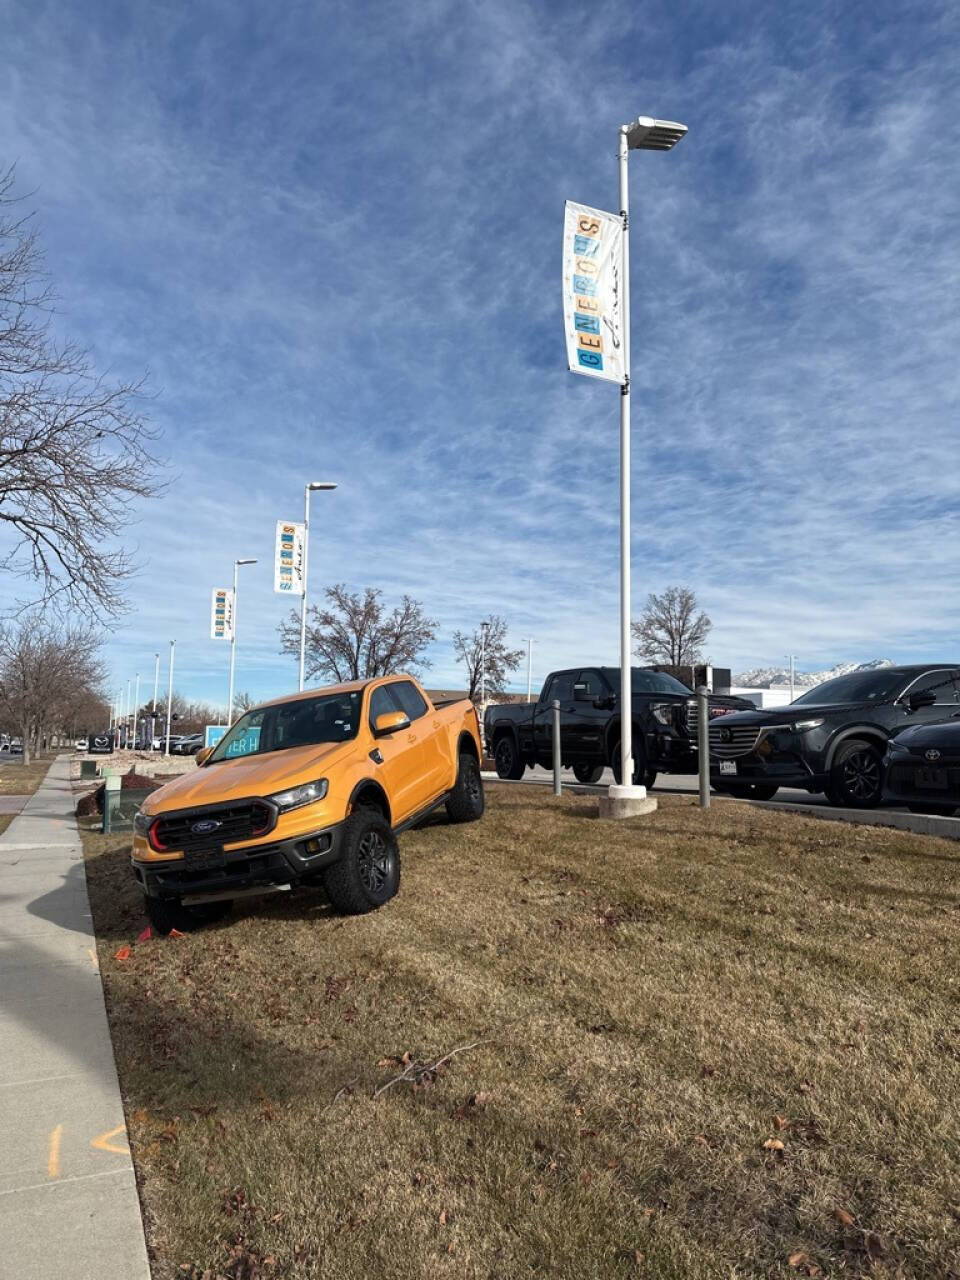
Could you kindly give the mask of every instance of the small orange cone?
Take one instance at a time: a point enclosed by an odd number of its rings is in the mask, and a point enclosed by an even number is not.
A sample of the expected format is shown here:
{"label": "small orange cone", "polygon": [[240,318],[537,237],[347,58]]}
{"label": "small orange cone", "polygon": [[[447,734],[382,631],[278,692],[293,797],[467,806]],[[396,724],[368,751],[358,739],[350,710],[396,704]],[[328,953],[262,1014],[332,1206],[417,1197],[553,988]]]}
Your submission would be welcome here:
{"label": "small orange cone", "polygon": [[129,958],[131,953],[131,949],[129,945],[125,945],[116,952],[114,956],[115,960],[119,961],[123,961]]}
{"label": "small orange cone", "polygon": [[151,939],[152,933],[151,928],[149,925],[138,935],[137,942],[144,942]]}
{"label": "small orange cone", "polygon": [[170,931],[168,937],[176,939],[183,939],[186,935],[182,932],[175,928],[172,928]]}

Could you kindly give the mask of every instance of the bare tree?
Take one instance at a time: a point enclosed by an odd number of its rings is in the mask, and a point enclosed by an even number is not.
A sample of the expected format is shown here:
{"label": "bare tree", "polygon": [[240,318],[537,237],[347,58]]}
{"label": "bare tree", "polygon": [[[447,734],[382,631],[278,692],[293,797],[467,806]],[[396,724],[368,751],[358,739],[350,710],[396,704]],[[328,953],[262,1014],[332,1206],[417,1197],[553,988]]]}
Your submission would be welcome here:
{"label": "bare tree", "polygon": [[258,705],[258,700],[247,692],[240,692],[234,694],[234,709],[237,716],[245,713],[254,707]]}
{"label": "bare tree", "polygon": [[497,615],[489,615],[471,635],[458,631],[453,634],[453,644],[457,658],[465,665],[468,681],[468,697],[478,704],[482,687],[487,697],[503,695],[507,676],[518,667],[524,655],[521,649],[509,649],[507,641],[507,625],[504,619]]}
{"label": "bare tree", "polygon": [[71,728],[81,711],[88,712],[95,701],[105,713],[107,705],[102,693],[104,675],[99,656],[101,640],[92,630],[44,620],[37,611],[0,625],[0,717],[17,730],[22,740],[25,763],[29,763],[31,751],[41,749],[45,736]]}
{"label": "bare tree", "polygon": [[134,569],[129,553],[114,541],[127,527],[132,503],[158,493],[157,464],[148,447],[154,435],[136,406],[143,393],[143,382],[113,384],[94,374],[86,351],[75,344],[56,345],[50,333],[53,298],[30,214],[18,216],[19,200],[13,195],[14,169],[0,173],[0,520],[12,533],[12,545],[0,561],[0,568],[40,584],[42,601],[54,600],[94,618],[116,614],[122,609],[122,586]]}
{"label": "bare tree", "polygon": [[[416,673],[430,665],[423,652],[435,637],[437,623],[425,615],[422,604],[404,594],[399,605],[388,611],[379,589],[365,588],[362,594],[349,592],[344,585],[338,584],[325,590],[326,607],[311,606],[307,614],[305,673],[308,679],[317,677],[339,682],[370,678],[400,672]],[[293,610],[278,629],[282,653],[298,655],[300,638],[299,614]]]}
{"label": "bare tree", "polygon": [[632,624],[634,651],[642,660],[679,666],[695,664],[702,657],[702,649],[712,628],[711,621],[704,611],[697,612],[696,595],[689,587],[668,587],[661,595],[650,593],[643,613],[639,621]]}

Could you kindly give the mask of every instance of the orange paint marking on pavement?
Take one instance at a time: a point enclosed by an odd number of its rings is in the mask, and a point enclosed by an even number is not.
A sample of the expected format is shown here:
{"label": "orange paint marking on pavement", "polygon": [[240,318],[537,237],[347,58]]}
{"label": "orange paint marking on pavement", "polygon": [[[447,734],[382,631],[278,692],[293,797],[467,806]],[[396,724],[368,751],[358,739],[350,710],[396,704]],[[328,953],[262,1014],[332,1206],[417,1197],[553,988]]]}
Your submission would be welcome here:
{"label": "orange paint marking on pavement", "polygon": [[129,1155],[129,1146],[125,1143],[121,1148],[110,1141],[122,1133],[126,1137],[125,1123],[100,1135],[91,1141],[91,1146],[95,1148],[109,1153],[125,1155]]}
{"label": "orange paint marking on pavement", "polygon": [[59,1178],[61,1173],[60,1154],[60,1147],[62,1135],[62,1125],[57,1125],[50,1135],[49,1146],[47,1176],[52,1179]]}

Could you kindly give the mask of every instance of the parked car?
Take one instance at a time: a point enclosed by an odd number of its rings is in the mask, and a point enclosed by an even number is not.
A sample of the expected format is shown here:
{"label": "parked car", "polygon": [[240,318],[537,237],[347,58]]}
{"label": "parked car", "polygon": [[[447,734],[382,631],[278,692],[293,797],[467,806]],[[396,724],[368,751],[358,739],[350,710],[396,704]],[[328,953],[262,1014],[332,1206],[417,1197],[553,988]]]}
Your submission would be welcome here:
{"label": "parked car", "polygon": [[136,818],[132,852],[133,871],[144,892],[149,919],[160,933],[219,917],[234,897],[289,888],[302,883],[321,883],[336,910],[353,915],[383,906],[398,891],[400,874],[397,834],[443,804],[453,822],[471,821],[483,814],[479,726],[473,705],[466,699],[433,703],[416,680],[396,675],[298,694],[262,705],[244,714],[215,746],[199,753],[198,770],[179,777],[147,796]]}
{"label": "parked car", "polygon": [[[549,674],[536,702],[488,706],[484,716],[485,741],[493,756],[499,778],[514,780],[521,778],[525,769],[536,764],[552,768],[553,700],[560,701],[561,764],[571,768],[580,783],[597,782],[607,765],[613,768],[615,780],[620,781],[620,669],[601,667],[578,667]],[[696,703],[691,690],[669,674],[644,668],[632,668],[632,677],[634,781],[652,786],[659,772],[696,773],[698,763],[690,729],[696,720]],[[754,705],[744,699],[729,695],[711,695],[708,703],[711,717],[718,717]]]}
{"label": "parked car", "polygon": [[942,720],[960,712],[960,666],[943,663],[890,667],[844,675],[811,689],[786,707],[738,713],[710,726],[711,779],[716,790],[735,795],[770,800],[782,786],[824,793],[833,805],[860,808],[874,808],[882,799],[883,759],[890,739],[906,728]]}
{"label": "parked car", "polygon": [[75,751],[86,751],[88,748],[88,739],[85,737],[75,739]]}
{"label": "parked car", "polygon": [[[914,726],[903,730],[888,742],[884,765],[883,793],[885,799],[893,803],[907,806],[911,812],[951,817],[960,807],[960,718],[935,724]],[[960,708],[954,715],[960,717]]]}
{"label": "parked car", "polygon": [[186,755],[196,755],[198,751],[202,749],[204,745],[204,738],[202,734],[193,734],[180,737],[175,743],[171,738],[171,753]]}

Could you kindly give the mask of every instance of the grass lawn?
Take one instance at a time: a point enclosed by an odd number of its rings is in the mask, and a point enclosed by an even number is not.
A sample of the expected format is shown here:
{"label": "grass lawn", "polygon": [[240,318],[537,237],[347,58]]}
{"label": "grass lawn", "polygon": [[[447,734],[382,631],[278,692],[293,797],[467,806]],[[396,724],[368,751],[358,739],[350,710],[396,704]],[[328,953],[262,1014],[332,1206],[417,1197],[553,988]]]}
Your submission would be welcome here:
{"label": "grass lawn", "polygon": [[31,763],[25,766],[21,757],[10,758],[6,753],[0,756],[0,795],[30,795],[36,792],[49,770],[58,753],[54,752],[31,758]]}
{"label": "grass lawn", "polygon": [[[455,828],[443,818],[404,836],[401,895],[380,913],[346,920],[331,915],[319,891],[248,902],[223,923],[179,940],[133,941],[145,923],[120,837],[86,836],[87,868],[113,1035],[156,1280],[275,1277],[410,1280],[417,1277],[747,1277],[798,1276],[944,1277],[960,1275],[960,848],[944,840],[806,819],[720,801],[704,816],[685,798],[662,798],[656,815],[616,825],[597,821],[591,799],[491,786],[483,822]],[[416,1088],[404,1082],[371,1096],[412,1062],[428,1062],[480,1040]],[[117,962],[114,951],[133,940],[131,958]]]}

